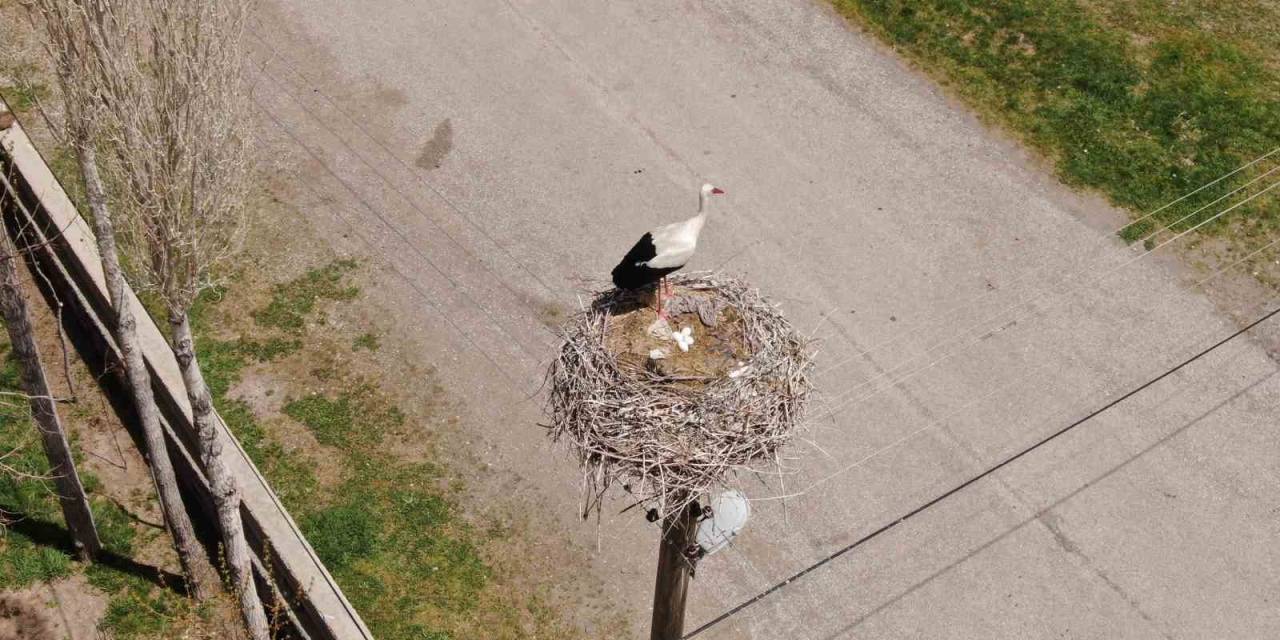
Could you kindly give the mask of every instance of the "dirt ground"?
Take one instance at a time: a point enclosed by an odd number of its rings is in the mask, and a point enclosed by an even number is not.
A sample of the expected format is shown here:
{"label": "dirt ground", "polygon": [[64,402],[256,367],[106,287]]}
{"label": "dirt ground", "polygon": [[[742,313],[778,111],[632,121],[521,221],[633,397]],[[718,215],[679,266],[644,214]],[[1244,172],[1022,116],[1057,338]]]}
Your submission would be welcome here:
{"label": "dirt ground", "polygon": [[97,624],[103,615],[107,605],[106,595],[89,585],[82,574],[72,577],[0,594],[0,640],[89,640],[98,638]]}

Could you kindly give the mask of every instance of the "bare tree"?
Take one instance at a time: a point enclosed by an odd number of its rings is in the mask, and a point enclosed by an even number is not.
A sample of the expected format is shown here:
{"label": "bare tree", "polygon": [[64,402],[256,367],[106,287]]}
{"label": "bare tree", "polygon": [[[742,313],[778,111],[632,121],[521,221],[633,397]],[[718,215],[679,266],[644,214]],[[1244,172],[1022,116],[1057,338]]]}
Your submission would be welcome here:
{"label": "bare tree", "polygon": [[[0,309],[19,369],[22,389],[28,399],[34,424],[40,433],[43,448],[50,465],[50,474],[77,554],[81,560],[89,561],[101,550],[101,544],[88,499],[76,469],[68,441],[47,382],[17,270],[18,253],[0,221]],[[0,196],[0,202],[7,196],[6,189]]]}
{"label": "bare tree", "polygon": [[111,94],[104,85],[116,75],[108,72],[121,62],[114,56],[125,55],[124,39],[126,14],[114,4],[97,0],[34,0],[30,5],[44,24],[47,35],[46,46],[52,59],[64,104],[63,134],[67,143],[74,149],[85,188],[105,278],[116,317],[114,332],[145,441],[147,457],[164,517],[191,593],[199,600],[212,596],[212,573],[181,497],[153,395],[150,376],[138,345],[136,321],[119,258],[112,214],[97,158],[97,144],[106,110],[106,100]]}
{"label": "bare tree", "polygon": [[266,640],[270,631],[253,579],[250,551],[243,532],[238,484],[222,458],[222,429],[214,413],[212,396],[199,367],[189,313],[198,293],[210,284],[222,263],[236,252],[244,233],[249,164],[245,141],[246,101],[241,75],[243,34],[247,0],[134,0],[140,4],[141,35],[133,68],[121,68],[111,96],[115,154],[113,166],[125,193],[122,240],[139,281],[156,293],[169,315],[171,343],[180,368],[199,437],[201,460],[212,491],[234,594],[239,598],[246,626],[255,639]]}

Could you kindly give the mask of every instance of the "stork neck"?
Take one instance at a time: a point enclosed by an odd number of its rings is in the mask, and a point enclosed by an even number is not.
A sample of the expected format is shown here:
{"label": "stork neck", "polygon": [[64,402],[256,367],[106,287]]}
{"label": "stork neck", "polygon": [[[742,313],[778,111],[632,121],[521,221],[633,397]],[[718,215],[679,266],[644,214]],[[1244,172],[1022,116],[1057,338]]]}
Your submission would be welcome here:
{"label": "stork neck", "polygon": [[699,234],[705,223],[708,211],[710,207],[710,199],[707,193],[699,191],[699,203],[697,215],[689,219],[687,222],[688,227],[695,237]]}
{"label": "stork neck", "polygon": [[697,215],[691,218],[687,222],[687,227],[695,237],[701,232],[706,220],[706,212],[702,211]]}

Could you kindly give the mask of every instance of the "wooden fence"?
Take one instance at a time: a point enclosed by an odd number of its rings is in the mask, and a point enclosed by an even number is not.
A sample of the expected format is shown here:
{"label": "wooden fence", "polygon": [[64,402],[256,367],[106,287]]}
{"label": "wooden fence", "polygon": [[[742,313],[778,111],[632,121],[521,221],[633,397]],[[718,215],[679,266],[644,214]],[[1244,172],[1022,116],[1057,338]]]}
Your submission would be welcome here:
{"label": "wooden fence", "polygon": [[[19,248],[27,251],[29,261],[43,273],[42,292],[49,304],[61,312],[63,325],[79,354],[99,379],[122,420],[140,438],[112,332],[114,318],[92,232],[21,127],[16,121],[0,132],[0,188],[10,191],[4,216]],[[278,611],[283,632],[293,637],[321,640],[370,640],[372,636],[273,491],[219,416],[225,460],[239,484],[243,498],[242,513],[249,544],[253,550],[256,581],[264,602]],[[156,399],[161,411],[170,453],[192,517],[204,534],[208,546],[216,540],[216,521],[207,483],[198,461],[197,435],[176,360],[162,333],[131,290],[126,291],[138,320],[139,342],[152,377]],[[0,127],[8,120],[8,106],[0,99]]]}

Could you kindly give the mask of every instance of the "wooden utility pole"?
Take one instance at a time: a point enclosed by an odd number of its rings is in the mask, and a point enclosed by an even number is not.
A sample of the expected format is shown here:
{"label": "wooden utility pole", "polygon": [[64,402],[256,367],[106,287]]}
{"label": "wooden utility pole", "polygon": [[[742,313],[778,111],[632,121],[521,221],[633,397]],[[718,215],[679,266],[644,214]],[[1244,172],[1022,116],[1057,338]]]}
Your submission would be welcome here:
{"label": "wooden utility pole", "polygon": [[75,468],[69,445],[48,386],[38,349],[34,339],[29,313],[19,280],[16,264],[19,257],[4,228],[0,224],[0,309],[18,366],[23,390],[28,397],[34,423],[40,432],[42,445],[51,467],[51,472],[64,517],[71,534],[77,555],[81,560],[88,561],[100,551],[101,545],[88,500]]}
{"label": "wooden utility pole", "polygon": [[684,619],[688,584],[693,572],[693,561],[686,553],[694,543],[700,510],[695,501],[678,512],[667,516],[663,521],[653,605],[653,613],[650,640],[679,640],[683,635]]}

